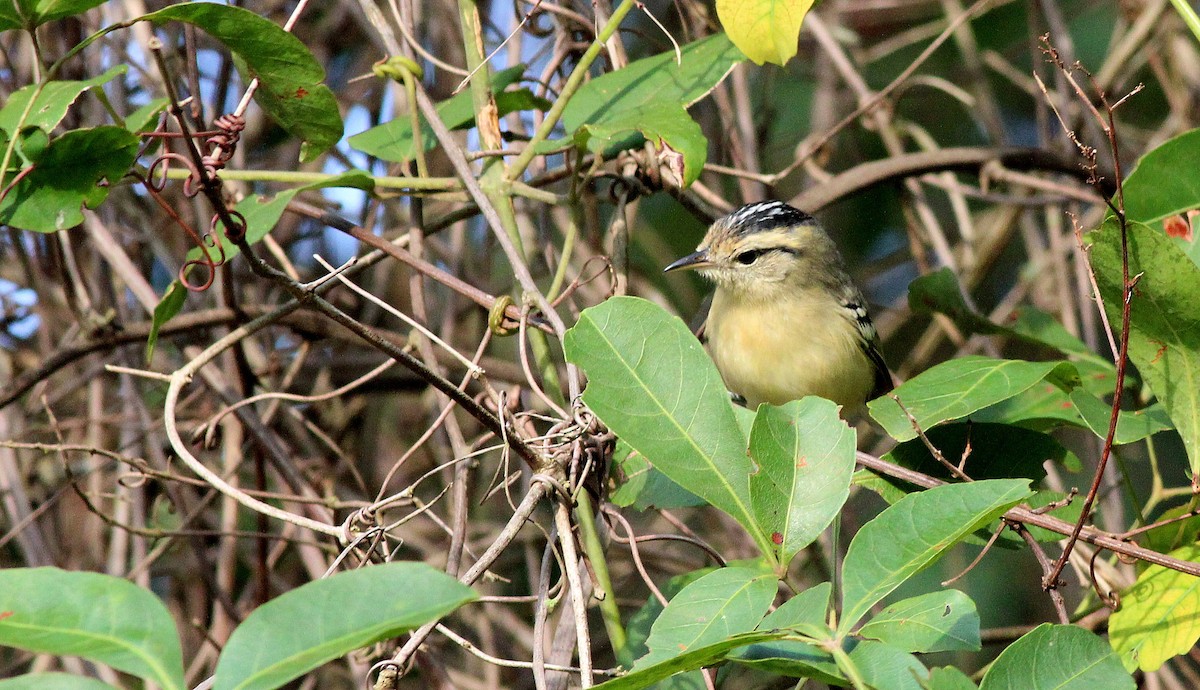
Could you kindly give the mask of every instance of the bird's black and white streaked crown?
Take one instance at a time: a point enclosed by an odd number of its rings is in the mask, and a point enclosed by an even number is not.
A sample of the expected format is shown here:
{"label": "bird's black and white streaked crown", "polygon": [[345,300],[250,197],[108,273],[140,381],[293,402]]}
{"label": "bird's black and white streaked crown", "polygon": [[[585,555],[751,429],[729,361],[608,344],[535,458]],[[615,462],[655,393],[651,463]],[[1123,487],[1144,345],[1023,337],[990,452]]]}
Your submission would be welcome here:
{"label": "bird's black and white streaked crown", "polygon": [[765,201],[748,204],[736,210],[721,220],[728,229],[737,235],[780,228],[817,224],[817,220],[811,215],[782,202],[776,201]]}

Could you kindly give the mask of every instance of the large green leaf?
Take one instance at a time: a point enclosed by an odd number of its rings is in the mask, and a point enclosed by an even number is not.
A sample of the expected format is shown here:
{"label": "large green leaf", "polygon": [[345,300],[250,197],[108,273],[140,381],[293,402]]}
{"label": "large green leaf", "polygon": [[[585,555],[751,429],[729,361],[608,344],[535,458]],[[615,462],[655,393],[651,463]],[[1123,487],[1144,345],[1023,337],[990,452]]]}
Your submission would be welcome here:
{"label": "large green leaf", "polygon": [[[397,117],[392,120],[350,137],[347,141],[351,147],[385,161],[402,162],[412,160],[416,154],[411,119],[407,117]],[[491,86],[496,102],[499,117],[518,111],[535,109],[546,110],[550,105],[546,100],[535,97],[528,89],[505,91],[507,87],[519,81],[527,67],[522,64],[491,74]],[[447,128],[452,130],[464,128],[476,124],[472,95],[468,90],[436,105],[438,116]],[[439,143],[431,126],[422,119],[421,134],[423,150],[432,150]]]}
{"label": "large green leaf", "polygon": [[770,536],[781,573],[785,571],[794,556],[818,537],[839,512],[849,495],[849,487],[855,464],[855,434],[839,416],[836,403],[816,397],[808,397],[779,407],[764,405],[758,410],[750,436],[750,454],[759,464],[759,471],[750,477],[751,503],[760,528]]}
{"label": "large green leaf", "polygon": [[343,124],[334,93],[324,84],[325,71],[308,49],[297,37],[256,13],[239,7],[212,3],[193,2],[173,5],[147,15],[143,19],[159,23],[167,21],[183,21],[197,26],[230,49],[248,72],[248,78],[257,78],[260,84],[254,98],[289,133],[303,140],[301,161],[310,161],[339,141],[343,132]]}
{"label": "large green leaf", "polygon": [[38,232],[53,232],[73,227],[83,221],[82,207],[95,208],[107,197],[111,185],[120,181],[135,160],[139,145],[138,137],[121,127],[103,126],[90,129],[72,130],[53,140],[41,154],[29,174],[22,178],[0,204],[0,223]]}
{"label": "large green leaf", "polygon": [[698,127],[686,113],[686,109],[709,93],[744,58],[723,33],[682,46],[680,63],[676,63],[676,54],[670,51],[636,61],[619,70],[602,75],[581,87],[567,104],[562,117],[565,130],[578,138],[576,142],[610,157],[622,150],[640,147],[645,140],[651,140],[663,155],[679,154],[679,158],[668,160],[681,163],[678,170],[685,186],[697,177],[706,159],[706,143]]}
{"label": "large green leaf", "polygon": [[0,3],[0,31],[24,28],[31,30],[47,22],[83,13],[87,10],[103,4],[104,0],[8,0]]}
{"label": "large green leaf", "polygon": [[929,678],[926,684],[926,690],[976,690],[977,686],[967,675],[957,668],[947,666],[930,669]]}
{"label": "large green leaf", "polygon": [[758,65],[768,62],[782,66],[797,53],[798,37],[803,19],[814,4],[814,0],[717,0],[716,5],[719,19],[732,41],[752,60]]}
{"label": "large green leaf", "polygon": [[[1194,482],[1200,482],[1200,311],[1200,268],[1187,257],[1178,246],[1164,235],[1136,222],[1128,226],[1129,276],[1140,276],[1130,302],[1129,356],[1169,414],[1186,447]],[[1092,266],[1111,323],[1120,325],[1124,294],[1122,283],[1120,233],[1115,221],[1109,220],[1097,231],[1089,234]]]}
{"label": "large green leaf", "polygon": [[231,635],[220,656],[215,673],[215,690],[270,690],[351,651],[399,635],[445,615],[478,597],[473,590],[445,573],[420,562],[394,562],[337,574],[296,588],[256,608]]}
{"label": "large green leaf", "polygon": [[843,563],[843,604],[839,632],[847,633],[871,607],[914,574],[934,563],[953,545],[1029,496],[1028,480],[1010,479],[944,485],[906,496],[863,526],[852,540]]}
{"label": "large green leaf", "polygon": [[[1177,655],[1187,653],[1200,638],[1200,578],[1157,565],[1150,565],[1140,575],[1134,585],[1122,594],[1120,608],[1110,616],[1109,625],[1110,642],[1128,671],[1132,671],[1139,668],[1147,672],[1154,672],[1167,660]],[[1200,546],[1193,544],[1174,551],[1170,555],[1186,561],[1200,561]]]}
{"label": "large green leaf", "polygon": [[125,580],[97,573],[68,571],[46,567],[0,570],[0,644],[40,653],[81,657],[154,682],[169,690],[181,690],[185,687],[181,651],[174,621],[166,608],[154,594]]}
{"label": "large green leaf", "polygon": [[773,575],[756,569],[743,567],[727,567],[711,571],[687,585],[674,596],[652,625],[646,643],[649,652],[636,662],[627,676],[600,685],[607,689],[646,687],[680,672],[697,669],[720,661],[731,649],[756,642],[785,637],[788,633],[781,631],[752,632],[762,619],[775,595],[776,581]]}
{"label": "large green leaf", "polygon": [[829,630],[827,620],[832,590],[832,583],[824,582],[809,588],[792,597],[766,616],[757,627],[762,630],[787,628],[815,638],[833,638],[833,633]]}
{"label": "large green leaf", "polygon": [[1092,632],[1076,626],[1043,624],[1019,639],[1003,651],[988,670],[981,683],[980,690],[1134,690],[1135,684],[1107,643]]}
{"label": "large green leaf", "polygon": [[870,640],[864,640],[855,645],[848,655],[849,662],[855,666],[868,687],[878,690],[923,690],[923,682],[928,676],[928,671],[915,656],[899,648]]}
{"label": "large green leaf", "polygon": [[[1079,383],[1075,367],[1066,362],[1036,362],[994,359],[980,356],[967,356],[944,362],[905,382],[890,395],[868,402],[869,412],[892,437],[900,441],[917,438],[910,415],[923,431],[946,420],[963,418],[980,409],[1013,397],[1047,379],[1066,388],[1072,388]],[[897,396],[903,404],[903,409],[891,396]]]}
{"label": "large green leaf", "polygon": [[1126,215],[1130,220],[1148,224],[1187,210],[1200,207],[1200,180],[1194,175],[1180,173],[1191,169],[1200,157],[1200,129],[1194,129],[1170,139],[1144,155],[1124,182],[1124,195]]}
{"label": "large green leaf", "polygon": [[925,653],[943,651],[977,651],[981,648],[979,616],[974,603],[967,595],[957,590],[947,589],[899,601],[887,607],[861,627],[859,634],[863,637],[876,640],[908,652]]}
{"label": "large green leaf", "polygon": [[[750,645],[736,650],[728,655],[728,660],[776,674],[797,677],[809,677],[828,683],[842,683],[843,679],[834,659],[829,653],[812,644],[796,640],[775,640]],[[785,602],[761,621],[757,629],[762,631],[787,629],[815,639],[832,639],[835,635],[828,627],[827,618],[833,584],[825,582],[803,591]]]}
{"label": "large green leaf", "polygon": [[614,432],[674,482],[732,516],[752,535],[764,555],[772,555],[774,548],[758,526],[751,504],[749,479],[757,468],[747,455],[744,438],[736,420],[722,380],[702,346],[682,322],[646,300],[629,297],[615,297],[585,311],[563,340],[566,358],[583,369],[589,378],[583,401]]}
{"label": "large green leaf", "polygon": [[69,107],[84,91],[104,84],[128,71],[127,65],[117,65],[100,75],[91,79],[82,81],[50,81],[37,93],[36,98],[25,120],[21,121],[21,117],[37,89],[37,85],[33,84],[23,87],[12,94],[0,109],[0,129],[8,132],[10,136],[27,127],[37,127],[47,132],[53,130],[65,117]]}

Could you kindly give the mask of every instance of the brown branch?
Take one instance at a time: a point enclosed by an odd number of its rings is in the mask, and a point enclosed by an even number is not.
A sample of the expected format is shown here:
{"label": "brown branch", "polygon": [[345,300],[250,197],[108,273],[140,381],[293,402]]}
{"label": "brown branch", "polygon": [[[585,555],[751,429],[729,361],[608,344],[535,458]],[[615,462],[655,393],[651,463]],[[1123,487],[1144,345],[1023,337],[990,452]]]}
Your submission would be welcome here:
{"label": "brown branch", "polygon": [[[1185,561],[1124,541],[1087,525],[1080,530],[1078,538],[1085,542],[1116,553],[1198,577],[1200,577],[1200,563]],[[947,483],[928,475],[884,461],[879,458],[860,451],[857,455],[857,460],[860,465],[875,472],[925,488],[932,488]],[[1076,525],[1051,516],[1039,514],[1029,507],[1019,506],[1008,510],[1002,517],[1010,521],[1039,527],[1066,536],[1070,536]]]}

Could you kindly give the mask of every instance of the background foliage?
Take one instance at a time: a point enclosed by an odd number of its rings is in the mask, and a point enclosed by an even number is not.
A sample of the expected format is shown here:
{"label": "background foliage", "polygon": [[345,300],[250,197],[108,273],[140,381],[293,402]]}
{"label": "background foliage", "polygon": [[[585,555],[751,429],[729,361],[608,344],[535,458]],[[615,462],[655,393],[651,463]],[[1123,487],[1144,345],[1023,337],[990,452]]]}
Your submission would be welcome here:
{"label": "background foliage", "polygon": [[[16,0],[0,4],[0,507],[0,688],[195,687],[211,675],[215,688],[328,687],[693,687],[1026,688],[1196,687],[1200,459],[1200,253],[1190,219],[1200,195],[1192,170],[1200,155],[1200,22],[1186,2],[842,0],[782,2],[513,2],[166,3]],[[830,402],[812,398],[753,411],[732,405],[703,349],[678,317],[696,313],[706,285],[660,269],[695,246],[706,224],[741,202],[782,199],[816,214],[830,229],[871,302],[888,361],[904,384],[848,426]]]}

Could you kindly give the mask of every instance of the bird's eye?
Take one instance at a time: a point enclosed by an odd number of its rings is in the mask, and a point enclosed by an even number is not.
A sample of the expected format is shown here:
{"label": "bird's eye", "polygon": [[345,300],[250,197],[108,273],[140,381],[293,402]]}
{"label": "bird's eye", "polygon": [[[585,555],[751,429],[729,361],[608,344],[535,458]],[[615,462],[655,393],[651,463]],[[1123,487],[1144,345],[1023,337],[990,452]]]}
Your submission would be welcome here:
{"label": "bird's eye", "polygon": [[749,265],[755,262],[766,251],[761,249],[755,249],[742,252],[736,255],[735,260],[743,265]]}

